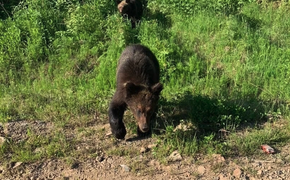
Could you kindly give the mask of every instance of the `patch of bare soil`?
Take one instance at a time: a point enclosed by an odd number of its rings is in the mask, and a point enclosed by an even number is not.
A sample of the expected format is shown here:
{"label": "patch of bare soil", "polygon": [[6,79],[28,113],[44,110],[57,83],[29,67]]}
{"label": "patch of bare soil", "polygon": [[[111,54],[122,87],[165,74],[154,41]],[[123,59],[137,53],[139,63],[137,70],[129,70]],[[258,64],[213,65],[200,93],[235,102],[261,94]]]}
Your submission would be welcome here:
{"label": "patch of bare soil", "polygon": [[[67,136],[72,136],[78,140],[75,146],[75,152],[83,155],[77,159],[71,156],[72,161],[68,162],[68,157],[57,159],[47,159],[32,163],[15,162],[8,166],[0,161],[0,179],[26,179],[31,180],[54,179],[66,180],[73,179],[81,179],[85,180],[104,179],[112,180],[117,179],[145,179],[169,180],[194,179],[199,179],[204,180],[211,179],[218,180],[249,179],[251,180],[258,179],[264,180],[269,179],[289,179],[290,175],[290,145],[287,145],[278,150],[278,153],[271,155],[265,154],[258,159],[254,157],[243,157],[225,158],[219,154],[215,154],[211,156],[201,156],[197,158],[183,157],[176,151],[168,158],[172,160],[166,165],[159,162],[152,155],[155,144],[155,138],[138,139],[133,135],[129,136],[127,140],[115,142],[112,137],[107,135],[109,131],[109,125],[97,126],[99,127],[91,126],[86,128],[84,132],[88,133],[81,133],[74,130],[65,129]],[[52,123],[34,121],[34,122],[23,121],[19,122],[11,122],[0,126],[1,134],[7,134],[16,141],[20,141],[26,138],[28,129],[37,134],[42,134],[49,133],[54,127]]]}

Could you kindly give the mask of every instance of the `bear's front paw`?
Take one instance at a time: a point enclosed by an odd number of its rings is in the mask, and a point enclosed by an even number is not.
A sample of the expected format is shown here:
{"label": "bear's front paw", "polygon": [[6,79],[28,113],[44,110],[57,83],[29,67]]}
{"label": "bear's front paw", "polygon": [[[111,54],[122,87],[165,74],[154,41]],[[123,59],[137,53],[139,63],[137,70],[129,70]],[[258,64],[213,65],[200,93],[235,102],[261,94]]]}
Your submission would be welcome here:
{"label": "bear's front paw", "polygon": [[122,129],[118,129],[115,133],[113,131],[114,136],[118,139],[124,139],[126,134],[126,129],[124,128],[120,128]]}
{"label": "bear's front paw", "polygon": [[127,132],[126,131],[124,124],[123,123],[117,128],[113,128],[112,126],[111,130],[113,135],[118,139],[124,139],[125,136]]}

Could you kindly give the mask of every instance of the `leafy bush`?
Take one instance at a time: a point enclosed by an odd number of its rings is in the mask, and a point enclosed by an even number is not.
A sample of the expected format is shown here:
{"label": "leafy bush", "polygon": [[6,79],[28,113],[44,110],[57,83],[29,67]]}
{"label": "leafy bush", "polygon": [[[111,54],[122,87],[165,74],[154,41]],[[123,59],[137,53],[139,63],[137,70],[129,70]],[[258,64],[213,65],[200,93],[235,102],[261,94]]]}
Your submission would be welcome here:
{"label": "leafy bush", "polygon": [[216,12],[227,13],[227,14],[234,13],[246,4],[246,3],[253,2],[253,0],[185,0],[181,1],[177,0],[159,0],[152,2],[151,6],[154,6],[158,5],[161,10],[161,11],[169,13],[176,12],[181,13],[188,16],[193,15],[194,15],[199,11],[208,11],[208,10]]}
{"label": "leafy bush", "polygon": [[[153,0],[148,2],[141,22],[135,29],[131,29],[130,22],[122,18],[118,12],[114,1],[94,0],[83,1],[75,0],[25,0],[9,9],[9,16],[1,16],[0,25],[0,122],[20,120],[39,119],[72,126],[86,126],[88,122],[97,121],[92,117],[99,116],[102,122],[107,122],[107,112],[108,104],[115,90],[117,61],[123,49],[129,44],[140,43],[149,47],[155,54],[160,64],[161,72],[161,80],[164,85],[158,113],[153,128],[165,133],[160,137],[168,154],[177,148],[182,152],[189,154],[201,151],[212,153],[216,148],[218,153],[227,147],[215,139],[219,129],[234,130],[244,124],[250,123],[255,124],[267,119],[272,114],[278,114],[285,117],[289,116],[290,87],[289,83],[290,55],[289,47],[290,43],[289,27],[290,23],[289,4],[283,1],[277,8],[272,2],[264,2],[260,5],[251,0],[186,0],[182,1],[172,0]],[[195,127],[187,132],[173,130],[182,122],[191,124]],[[57,144],[50,146],[51,156],[56,153],[53,149],[62,147]],[[66,155],[62,151],[59,156]]]}

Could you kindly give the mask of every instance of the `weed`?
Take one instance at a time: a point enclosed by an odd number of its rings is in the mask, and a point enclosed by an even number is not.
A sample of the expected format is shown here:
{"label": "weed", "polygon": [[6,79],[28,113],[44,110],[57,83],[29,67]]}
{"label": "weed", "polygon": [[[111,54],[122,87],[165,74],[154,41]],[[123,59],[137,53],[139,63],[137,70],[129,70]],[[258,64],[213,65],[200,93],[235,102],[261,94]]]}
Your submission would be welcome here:
{"label": "weed", "polygon": [[[187,0],[182,2],[175,0],[151,0],[148,4],[141,22],[134,30],[120,17],[113,1],[93,0],[84,1],[68,0],[59,1],[39,0],[25,0],[0,5],[0,123],[39,120],[53,122],[57,128],[47,137],[32,133],[20,143],[11,139],[0,146],[0,158],[7,160],[35,161],[44,158],[69,156],[74,154],[73,146],[75,142],[67,138],[64,132],[77,127],[85,137],[97,133],[103,136],[104,132],[83,130],[92,125],[107,122],[107,108],[116,86],[116,73],[117,61],[123,49],[129,44],[140,43],[149,47],[155,54],[160,64],[161,72],[161,80],[164,85],[155,121],[152,125],[153,133],[152,137],[157,139],[159,145],[153,149],[154,156],[164,162],[170,153],[177,150],[184,155],[193,156],[198,153],[212,154],[220,153],[226,156],[256,154],[261,142],[282,145],[289,141],[289,125],[273,128],[263,125],[269,121],[274,125],[282,120],[289,121],[290,89],[289,79],[290,75],[290,41],[289,28],[290,24],[289,3],[285,1],[276,6],[275,2],[265,1],[259,4],[252,0],[204,1]],[[123,156],[138,154],[138,150],[131,150],[118,148],[107,150],[108,154]],[[129,114],[124,119],[130,133],[136,133],[136,124]],[[229,133],[223,138],[219,138],[218,133],[222,129]],[[45,150],[34,153],[35,149],[41,147]],[[187,129],[177,129],[183,125]]]}

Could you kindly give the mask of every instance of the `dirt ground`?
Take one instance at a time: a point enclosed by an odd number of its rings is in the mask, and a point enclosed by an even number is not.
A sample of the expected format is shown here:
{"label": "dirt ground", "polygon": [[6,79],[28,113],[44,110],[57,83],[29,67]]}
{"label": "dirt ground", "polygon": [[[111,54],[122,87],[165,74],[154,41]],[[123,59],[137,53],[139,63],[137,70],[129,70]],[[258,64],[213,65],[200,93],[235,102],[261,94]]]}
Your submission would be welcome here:
{"label": "dirt ground", "polygon": [[[210,156],[201,155],[195,158],[189,157],[181,157],[177,151],[171,158],[171,162],[167,163],[162,163],[156,160],[152,155],[154,146],[157,144],[155,138],[137,139],[132,135],[128,135],[128,139],[122,141],[114,142],[109,134],[109,125],[105,124],[100,127],[90,126],[86,129],[96,129],[92,132],[100,132],[99,135],[82,136],[79,132],[78,141],[75,145],[76,151],[83,155],[82,158],[76,159],[72,158],[72,162],[68,163],[66,158],[41,160],[37,162],[31,163],[14,162],[7,165],[0,161],[0,179],[6,180],[18,179],[33,180],[52,179],[67,180],[71,179],[86,180],[118,179],[133,180],[137,179],[145,180],[150,179],[164,180],[197,179],[206,180],[210,179],[219,180],[242,179],[247,179],[251,180],[258,179],[264,180],[268,179],[283,180],[290,179],[290,146],[289,144],[279,149],[278,153],[271,155],[264,154],[258,158],[252,157],[245,157],[225,158],[219,154],[215,154]],[[33,121],[35,122],[19,121],[17,122],[12,122],[0,125],[0,134],[11,137],[15,142],[20,141],[26,138],[28,129],[37,134],[48,134],[54,126],[52,123]],[[121,155],[116,155],[119,151],[115,153],[107,153],[116,147],[120,149],[128,150],[129,154]],[[67,128],[65,133],[69,136],[76,134],[76,130],[70,130]],[[139,152],[131,154],[129,152]]]}

